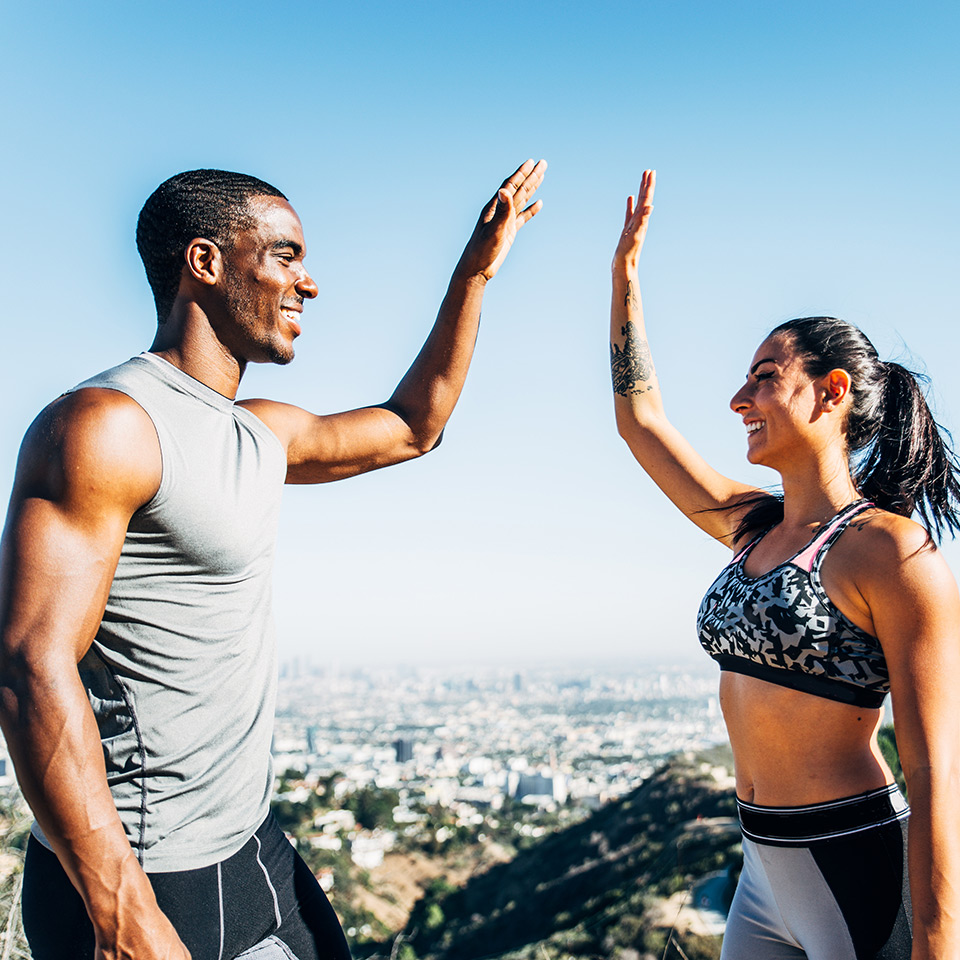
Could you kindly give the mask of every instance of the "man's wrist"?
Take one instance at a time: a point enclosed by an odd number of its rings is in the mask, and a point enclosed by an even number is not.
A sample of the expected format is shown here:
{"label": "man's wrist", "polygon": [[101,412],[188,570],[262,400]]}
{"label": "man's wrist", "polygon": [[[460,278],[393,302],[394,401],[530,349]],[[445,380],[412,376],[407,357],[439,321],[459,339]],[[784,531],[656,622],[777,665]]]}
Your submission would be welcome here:
{"label": "man's wrist", "polygon": [[156,907],[156,899],[148,878],[131,850],[128,855],[112,864],[102,863],[99,868],[77,870],[92,923],[102,933],[114,933],[120,912],[127,910],[137,912]]}
{"label": "man's wrist", "polygon": [[451,286],[457,284],[466,287],[476,287],[482,292],[490,279],[481,271],[472,270],[468,267],[462,264],[458,264],[454,271],[451,280]]}

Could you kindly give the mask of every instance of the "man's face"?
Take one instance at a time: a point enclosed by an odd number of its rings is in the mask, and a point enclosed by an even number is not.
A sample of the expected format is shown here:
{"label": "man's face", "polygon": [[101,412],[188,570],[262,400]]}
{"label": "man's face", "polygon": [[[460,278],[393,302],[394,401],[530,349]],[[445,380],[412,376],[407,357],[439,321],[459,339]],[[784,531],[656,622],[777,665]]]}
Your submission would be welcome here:
{"label": "man's face", "polygon": [[238,231],[229,250],[223,251],[225,269],[223,283],[223,292],[227,315],[224,328],[218,332],[223,342],[238,359],[248,362],[289,363],[294,357],[293,341],[301,332],[299,320],[304,299],[317,297],[317,287],[303,265],[305,246],[300,220],[290,204],[280,198],[263,196],[252,198],[247,205],[254,222],[250,227]]}

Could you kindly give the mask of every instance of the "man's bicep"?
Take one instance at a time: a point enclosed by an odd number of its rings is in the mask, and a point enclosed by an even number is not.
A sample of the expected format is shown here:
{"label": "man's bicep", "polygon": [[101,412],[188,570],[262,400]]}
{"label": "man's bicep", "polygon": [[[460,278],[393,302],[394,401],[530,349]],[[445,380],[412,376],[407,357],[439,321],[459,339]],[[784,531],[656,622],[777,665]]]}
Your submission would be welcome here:
{"label": "man's bicep", "polygon": [[26,659],[35,665],[50,658],[69,657],[76,663],[89,647],[101,619],[123,539],[124,525],[118,520],[93,528],[50,500],[32,496],[13,506],[4,537],[3,562],[2,644],[5,658]]}
{"label": "man's bicep", "polygon": [[3,538],[0,608],[3,653],[6,659],[29,657],[32,661],[65,654],[78,659],[88,647],[100,621],[131,514],[156,491],[159,481],[159,447],[148,417],[130,401],[101,396],[52,405],[32,426],[22,446]]}
{"label": "man's bicep", "polygon": [[295,406],[264,400],[249,400],[241,404],[260,419],[277,435],[287,452],[287,483],[316,483],[334,481],[414,458],[427,451],[418,446],[415,436],[404,419],[386,405],[367,407],[330,415],[316,415]]}

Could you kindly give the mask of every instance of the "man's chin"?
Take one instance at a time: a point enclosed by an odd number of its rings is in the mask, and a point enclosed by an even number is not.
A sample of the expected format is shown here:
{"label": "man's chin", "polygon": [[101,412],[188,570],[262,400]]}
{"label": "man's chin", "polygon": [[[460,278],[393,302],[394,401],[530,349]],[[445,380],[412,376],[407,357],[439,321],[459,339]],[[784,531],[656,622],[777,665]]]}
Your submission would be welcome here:
{"label": "man's chin", "polygon": [[275,345],[267,345],[262,356],[252,362],[280,365],[286,365],[292,362],[295,356],[295,352],[292,344],[279,347]]}

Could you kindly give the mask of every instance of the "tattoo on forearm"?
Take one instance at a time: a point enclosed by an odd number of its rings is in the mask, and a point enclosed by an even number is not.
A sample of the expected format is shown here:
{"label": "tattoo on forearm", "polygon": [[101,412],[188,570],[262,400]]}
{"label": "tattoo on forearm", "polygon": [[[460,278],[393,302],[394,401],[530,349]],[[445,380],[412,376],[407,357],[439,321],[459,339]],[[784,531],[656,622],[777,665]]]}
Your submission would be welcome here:
{"label": "tattoo on forearm", "polygon": [[638,304],[638,300],[635,292],[633,282],[628,280],[624,301],[624,307],[630,307],[637,308]]}
{"label": "tattoo on forearm", "polygon": [[625,396],[647,392],[653,388],[654,373],[653,361],[647,341],[638,337],[636,325],[633,321],[629,321],[620,329],[625,338],[623,348],[611,342],[611,369],[614,392],[618,395]]}

